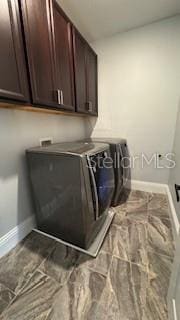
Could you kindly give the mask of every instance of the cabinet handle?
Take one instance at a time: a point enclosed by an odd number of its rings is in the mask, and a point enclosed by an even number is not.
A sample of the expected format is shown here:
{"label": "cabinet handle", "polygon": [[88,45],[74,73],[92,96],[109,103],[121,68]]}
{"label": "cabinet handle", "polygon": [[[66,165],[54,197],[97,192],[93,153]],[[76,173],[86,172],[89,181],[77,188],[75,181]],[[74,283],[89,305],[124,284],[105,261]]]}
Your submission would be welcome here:
{"label": "cabinet handle", "polygon": [[64,97],[63,92],[64,91],[60,90],[61,94],[61,103],[63,106],[64,102]]}
{"label": "cabinet handle", "polygon": [[60,91],[58,88],[57,93],[58,104],[61,105],[61,89]]}
{"label": "cabinet handle", "polygon": [[93,111],[93,106],[92,101],[88,101],[88,111],[91,112]]}
{"label": "cabinet handle", "polygon": [[175,184],[175,188],[177,201],[178,203],[180,200],[179,193],[180,189],[180,185]]}

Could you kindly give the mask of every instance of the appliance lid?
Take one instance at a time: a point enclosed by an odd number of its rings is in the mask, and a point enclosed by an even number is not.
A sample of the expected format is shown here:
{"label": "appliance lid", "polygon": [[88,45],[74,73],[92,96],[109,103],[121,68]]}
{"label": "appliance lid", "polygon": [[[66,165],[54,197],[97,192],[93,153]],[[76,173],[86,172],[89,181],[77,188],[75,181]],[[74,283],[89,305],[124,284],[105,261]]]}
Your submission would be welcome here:
{"label": "appliance lid", "polygon": [[67,143],[62,143],[52,144],[47,146],[39,147],[32,148],[27,150],[27,152],[38,153],[48,153],[62,154],[60,153],[66,154],[70,154],[82,156],[95,154],[106,150],[109,149],[109,145],[104,143],[84,142],[65,142]]}
{"label": "appliance lid", "polygon": [[114,138],[102,137],[104,138],[100,137],[99,138],[97,137],[93,137],[91,138],[87,138],[86,140],[82,140],[82,141],[93,142],[97,142],[95,143],[101,142],[99,143],[103,142],[101,143],[113,144],[117,145],[118,144],[126,144],[127,142],[127,140],[123,138]]}

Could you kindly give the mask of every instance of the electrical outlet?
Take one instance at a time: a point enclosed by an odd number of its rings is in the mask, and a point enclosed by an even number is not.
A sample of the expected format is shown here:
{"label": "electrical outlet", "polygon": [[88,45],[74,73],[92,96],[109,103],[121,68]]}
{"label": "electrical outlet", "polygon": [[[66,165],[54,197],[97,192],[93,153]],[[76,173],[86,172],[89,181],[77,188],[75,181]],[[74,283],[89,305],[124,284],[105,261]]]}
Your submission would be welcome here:
{"label": "electrical outlet", "polygon": [[49,137],[45,138],[40,138],[39,143],[40,141],[40,146],[43,146],[41,147],[51,145],[53,142],[53,138],[52,137]]}

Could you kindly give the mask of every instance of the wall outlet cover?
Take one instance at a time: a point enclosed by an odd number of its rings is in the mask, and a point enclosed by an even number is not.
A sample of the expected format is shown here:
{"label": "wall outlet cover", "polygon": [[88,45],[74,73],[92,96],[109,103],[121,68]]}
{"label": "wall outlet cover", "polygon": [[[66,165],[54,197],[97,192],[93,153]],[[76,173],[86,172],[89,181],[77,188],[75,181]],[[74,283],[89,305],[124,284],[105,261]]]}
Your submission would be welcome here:
{"label": "wall outlet cover", "polygon": [[40,138],[39,143],[40,141],[40,146],[44,146],[51,145],[53,142],[53,138],[51,137],[48,137],[44,138]]}

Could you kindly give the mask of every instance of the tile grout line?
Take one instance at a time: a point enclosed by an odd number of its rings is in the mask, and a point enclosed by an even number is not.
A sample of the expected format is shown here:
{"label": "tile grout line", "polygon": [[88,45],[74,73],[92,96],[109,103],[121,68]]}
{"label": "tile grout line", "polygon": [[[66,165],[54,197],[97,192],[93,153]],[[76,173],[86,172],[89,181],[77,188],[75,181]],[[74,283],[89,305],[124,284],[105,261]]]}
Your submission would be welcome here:
{"label": "tile grout line", "polygon": [[147,270],[145,271],[146,267],[147,267],[148,263],[146,265],[135,263],[137,262],[133,262],[129,260],[126,260],[122,258],[115,255],[114,255],[111,257],[122,261],[123,262],[125,262],[136,266],[141,268],[145,272],[147,273]]}

